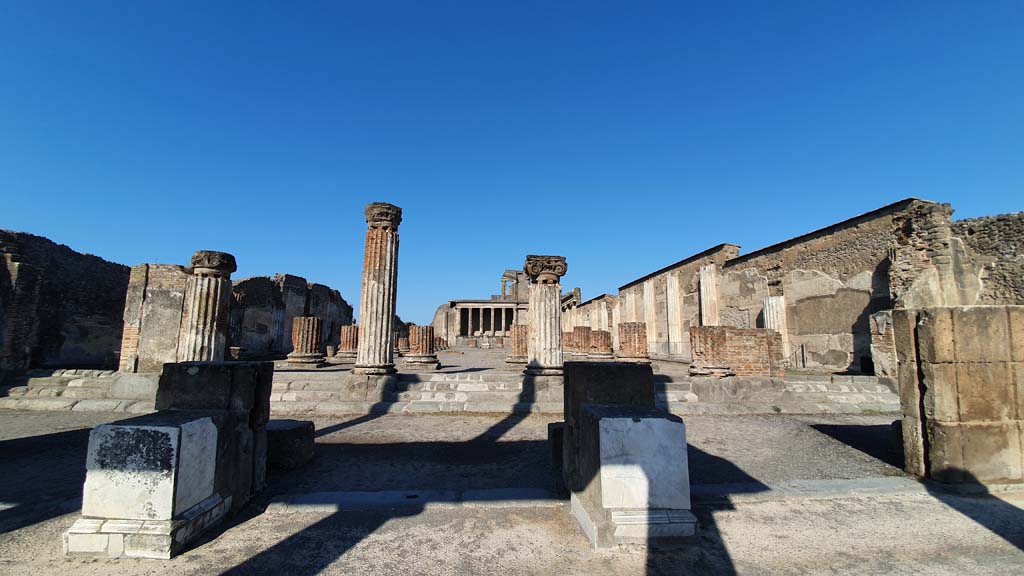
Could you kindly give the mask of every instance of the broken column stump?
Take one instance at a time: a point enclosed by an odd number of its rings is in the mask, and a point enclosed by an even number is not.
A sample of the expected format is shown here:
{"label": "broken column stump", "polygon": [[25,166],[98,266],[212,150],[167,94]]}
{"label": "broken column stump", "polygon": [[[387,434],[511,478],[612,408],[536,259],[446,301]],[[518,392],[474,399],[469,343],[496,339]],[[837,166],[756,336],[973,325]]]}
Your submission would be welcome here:
{"label": "broken column stump", "polygon": [[292,339],[293,351],[287,355],[287,363],[295,365],[314,367],[321,367],[326,365],[324,354],[320,350],[320,345],[322,330],[322,322],[320,318],[311,316],[302,316],[293,318]]}
{"label": "broken column stump", "polygon": [[63,536],[64,554],[80,556],[157,558],[168,559],[186,547],[188,543],[232,512],[240,509],[265,485],[267,437],[273,364],[269,362],[188,362],[165,364],[157,392],[156,413],[98,426],[91,431],[87,455],[82,515]]}
{"label": "broken column stump", "polygon": [[355,325],[340,326],[339,343],[335,357],[345,363],[354,363],[356,358],[358,343],[359,328]]}
{"label": "broken column stump", "polygon": [[434,328],[430,326],[421,326],[417,325],[409,327],[410,333],[410,348],[409,353],[403,356],[403,366],[414,371],[433,371],[439,369],[440,365],[434,347]]}

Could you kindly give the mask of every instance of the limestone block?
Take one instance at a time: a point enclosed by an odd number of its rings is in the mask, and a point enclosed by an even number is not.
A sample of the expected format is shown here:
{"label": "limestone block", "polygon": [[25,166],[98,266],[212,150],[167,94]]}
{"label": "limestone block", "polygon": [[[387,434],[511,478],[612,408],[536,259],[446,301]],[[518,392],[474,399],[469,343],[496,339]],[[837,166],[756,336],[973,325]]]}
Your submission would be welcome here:
{"label": "limestone block", "polygon": [[1012,361],[1017,362],[1024,362],[1024,306],[1007,306],[1008,320],[1010,335],[1010,356]]}
{"label": "limestone block", "polygon": [[954,332],[952,314],[952,309],[946,308],[935,308],[920,311],[917,326],[917,352],[922,362],[941,363],[954,362],[956,359],[954,345]]}
{"label": "limestone block", "polygon": [[298,468],[313,458],[315,447],[315,427],[313,422],[287,419],[276,419],[269,422],[267,426],[267,452],[268,462],[274,467],[287,470]]}
{"label": "limestone block", "polygon": [[153,373],[120,373],[112,381],[110,395],[115,398],[121,399],[144,400],[151,400],[155,399],[158,387],[159,380],[157,375]]}
{"label": "limestone block", "polygon": [[621,418],[604,418],[599,422],[602,501],[603,507],[621,509],[659,508],[672,509],[690,509],[690,499],[685,424],[666,419],[650,418],[637,421],[631,417]]}
{"label": "limestone block", "polygon": [[[955,357],[958,362],[997,362],[1010,360],[1009,334],[1006,307],[993,306],[951,308],[953,324],[955,328]],[[952,329],[949,334],[953,336]]]}
{"label": "limestone block", "polygon": [[917,322],[917,310],[895,309],[892,315],[893,328],[898,362],[900,366],[899,372],[903,372],[902,366],[909,363],[913,363],[917,361],[915,330]]}
{"label": "limestone block", "polygon": [[83,496],[83,515],[91,517],[138,520],[168,520],[213,494],[218,431],[211,418],[201,418],[170,425],[116,424],[98,426],[91,432],[86,464],[87,470]]}
{"label": "limestone block", "polygon": [[960,418],[957,389],[957,364],[939,364],[923,363],[920,368],[924,378],[925,390],[924,399],[925,419],[943,422],[958,422]]}
{"label": "limestone block", "polygon": [[960,415],[959,420],[966,422],[977,421],[996,421],[1016,418],[1016,408],[1013,404],[1014,398],[1012,364],[1003,362],[960,362],[955,365],[957,386],[954,390],[959,392],[958,400]]}
{"label": "limestone block", "polygon": [[904,466],[905,471],[911,474],[923,477],[926,474],[922,424],[920,420],[916,417],[908,415],[905,411],[902,420],[902,439],[905,465]]}
{"label": "limestone block", "polygon": [[964,469],[972,475],[974,480],[984,483],[1020,483],[1024,477],[1022,470],[1021,443],[1018,422],[987,422],[985,423],[966,423],[961,425],[960,430],[964,463]]}

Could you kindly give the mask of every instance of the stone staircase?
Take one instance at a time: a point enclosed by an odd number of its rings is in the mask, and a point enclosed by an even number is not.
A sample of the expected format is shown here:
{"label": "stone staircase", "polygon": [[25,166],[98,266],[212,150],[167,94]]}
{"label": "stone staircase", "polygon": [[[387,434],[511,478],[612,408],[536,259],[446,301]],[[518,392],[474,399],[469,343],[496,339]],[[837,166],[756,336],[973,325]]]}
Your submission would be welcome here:
{"label": "stone staircase", "polygon": [[[153,400],[145,390],[141,395],[138,390],[126,392],[124,386],[116,386],[123,379],[138,382],[141,375],[127,375],[108,370],[76,369],[57,369],[53,370],[32,370],[27,373],[22,381],[7,389],[5,397],[0,398],[0,408],[19,410],[56,411],[64,410],[145,413],[155,410]],[[146,384],[145,389],[155,391],[155,387]]]}
{"label": "stone staircase", "polygon": [[323,372],[293,373],[275,372],[274,390],[271,397],[272,411],[276,414],[321,414],[454,412],[477,413],[503,413],[526,412],[561,413],[563,403],[545,398],[538,400],[531,393],[525,392],[521,373],[502,370],[485,370],[473,372],[402,373],[391,378],[380,402],[367,402],[352,399],[351,384],[339,383],[339,375],[325,377]]}

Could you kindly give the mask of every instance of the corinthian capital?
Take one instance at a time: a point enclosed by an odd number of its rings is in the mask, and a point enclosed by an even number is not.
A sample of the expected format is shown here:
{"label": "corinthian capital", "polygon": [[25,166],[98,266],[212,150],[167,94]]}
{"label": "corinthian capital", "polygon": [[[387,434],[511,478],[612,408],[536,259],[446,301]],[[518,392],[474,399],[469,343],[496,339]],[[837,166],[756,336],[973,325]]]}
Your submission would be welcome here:
{"label": "corinthian capital", "polygon": [[397,229],[401,222],[402,218],[402,209],[389,203],[375,202],[366,206],[365,211],[365,215],[367,223],[370,228],[384,228]]}
{"label": "corinthian capital", "polygon": [[547,284],[559,283],[559,278],[567,272],[567,266],[565,257],[561,256],[539,255],[527,255],[526,262],[524,268],[524,272],[528,275],[532,283]]}

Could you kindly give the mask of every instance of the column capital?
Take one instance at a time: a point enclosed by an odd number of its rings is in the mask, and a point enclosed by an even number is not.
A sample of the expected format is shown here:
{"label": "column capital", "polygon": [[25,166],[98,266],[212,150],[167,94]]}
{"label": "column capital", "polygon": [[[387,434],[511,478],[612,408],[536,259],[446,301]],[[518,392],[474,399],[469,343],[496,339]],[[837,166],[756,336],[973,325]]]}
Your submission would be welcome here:
{"label": "column capital", "polygon": [[369,228],[376,228],[397,229],[402,220],[402,209],[392,204],[380,202],[374,202],[366,206],[365,211],[366,222]]}
{"label": "column capital", "polygon": [[234,256],[224,252],[201,250],[195,252],[191,259],[191,270],[192,274],[202,276],[212,276],[222,278],[230,278],[230,275],[237,270],[237,265]]}
{"label": "column capital", "polygon": [[565,256],[539,255],[527,255],[524,267],[524,272],[529,276],[531,283],[538,284],[555,284],[559,282],[560,277],[564,275],[567,271],[567,266]]}

